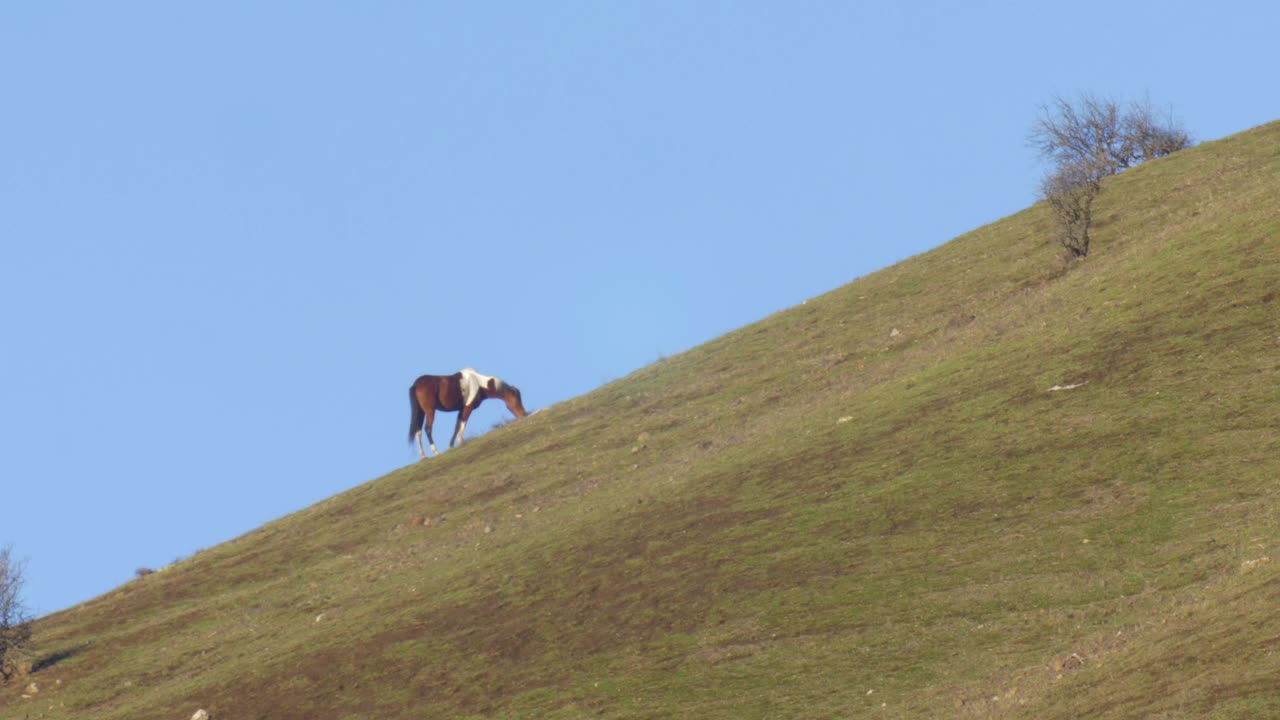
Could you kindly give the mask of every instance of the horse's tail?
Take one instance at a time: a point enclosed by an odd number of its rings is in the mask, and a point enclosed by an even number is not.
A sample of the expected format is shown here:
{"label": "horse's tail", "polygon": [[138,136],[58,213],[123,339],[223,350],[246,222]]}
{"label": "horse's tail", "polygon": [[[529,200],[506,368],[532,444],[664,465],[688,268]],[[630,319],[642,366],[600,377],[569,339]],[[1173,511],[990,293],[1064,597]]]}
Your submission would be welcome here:
{"label": "horse's tail", "polygon": [[416,395],[416,385],[409,388],[409,398],[411,406],[411,426],[409,431],[408,440],[411,444],[415,439],[416,434],[421,431],[425,418],[425,413],[418,401]]}

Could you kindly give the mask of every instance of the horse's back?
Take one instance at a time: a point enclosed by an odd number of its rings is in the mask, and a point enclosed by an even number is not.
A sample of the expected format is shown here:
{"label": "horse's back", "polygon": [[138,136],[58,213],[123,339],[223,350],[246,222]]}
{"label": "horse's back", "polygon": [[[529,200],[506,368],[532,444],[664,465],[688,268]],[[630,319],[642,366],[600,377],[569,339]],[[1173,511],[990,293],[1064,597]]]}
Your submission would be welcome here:
{"label": "horse's back", "polygon": [[456,373],[447,376],[429,375],[422,375],[415,380],[413,388],[421,403],[432,402],[437,410],[452,411],[460,410],[462,397],[461,388],[462,373]]}

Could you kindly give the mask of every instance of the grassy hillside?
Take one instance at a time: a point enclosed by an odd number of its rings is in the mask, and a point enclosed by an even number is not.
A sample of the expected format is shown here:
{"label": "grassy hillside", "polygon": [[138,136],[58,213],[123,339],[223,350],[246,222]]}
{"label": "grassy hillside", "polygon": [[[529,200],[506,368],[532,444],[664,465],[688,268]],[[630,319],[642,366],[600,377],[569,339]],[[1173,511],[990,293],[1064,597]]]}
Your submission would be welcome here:
{"label": "grassy hillside", "polygon": [[1069,267],[1058,260],[1047,210],[1038,206],[473,441],[435,460],[414,464],[38,623],[39,661],[32,676],[0,688],[0,718],[186,718],[202,706],[218,718],[848,718],[1244,718],[1280,716],[1280,223],[1280,123],[1142,165],[1115,178],[1100,199],[1093,255]]}

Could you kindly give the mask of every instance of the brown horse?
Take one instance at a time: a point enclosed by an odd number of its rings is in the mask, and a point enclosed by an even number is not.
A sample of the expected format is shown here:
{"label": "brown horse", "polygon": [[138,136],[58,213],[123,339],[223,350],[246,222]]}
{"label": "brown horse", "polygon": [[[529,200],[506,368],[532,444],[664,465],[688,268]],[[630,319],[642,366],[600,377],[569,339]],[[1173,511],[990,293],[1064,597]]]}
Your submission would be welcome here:
{"label": "brown horse", "polygon": [[456,429],[449,447],[461,442],[466,423],[474,409],[486,399],[494,398],[503,400],[510,411],[519,419],[528,415],[522,404],[521,393],[517,388],[495,377],[485,376],[469,367],[455,374],[446,376],[424,375],[418,378],[410,388],[411,415],[410,442],[416,440],[422,458],[427,458],[421,437],[424,421],[428,440],[433,455],[439,455],[432,437],[432,429],[435,411],[459,412]]}

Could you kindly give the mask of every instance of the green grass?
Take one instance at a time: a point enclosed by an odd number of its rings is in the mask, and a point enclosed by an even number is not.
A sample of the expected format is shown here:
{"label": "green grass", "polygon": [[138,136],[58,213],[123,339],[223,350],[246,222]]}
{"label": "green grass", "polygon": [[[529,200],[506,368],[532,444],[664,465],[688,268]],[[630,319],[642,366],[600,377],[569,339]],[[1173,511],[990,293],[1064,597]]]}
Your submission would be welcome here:
{"label": "green grass", "polygon": [[[1044,207],[1027,210],[471,442],[439,458],[404,468],[36,624],[42,668],[21,682],[0,688],[0,718],[174,718],[206,706],[216,717],[257,718],[781,718],[1078,718],[1252,718],[1280,713],[1278,497],[1280,436],[1280,125],[1273,124],[1144,165],[1114,178],[1098,201],[1094,253],[1081,263],[1062,264]],[[41,687],[31,700],[19,697],[30,680]]]}

